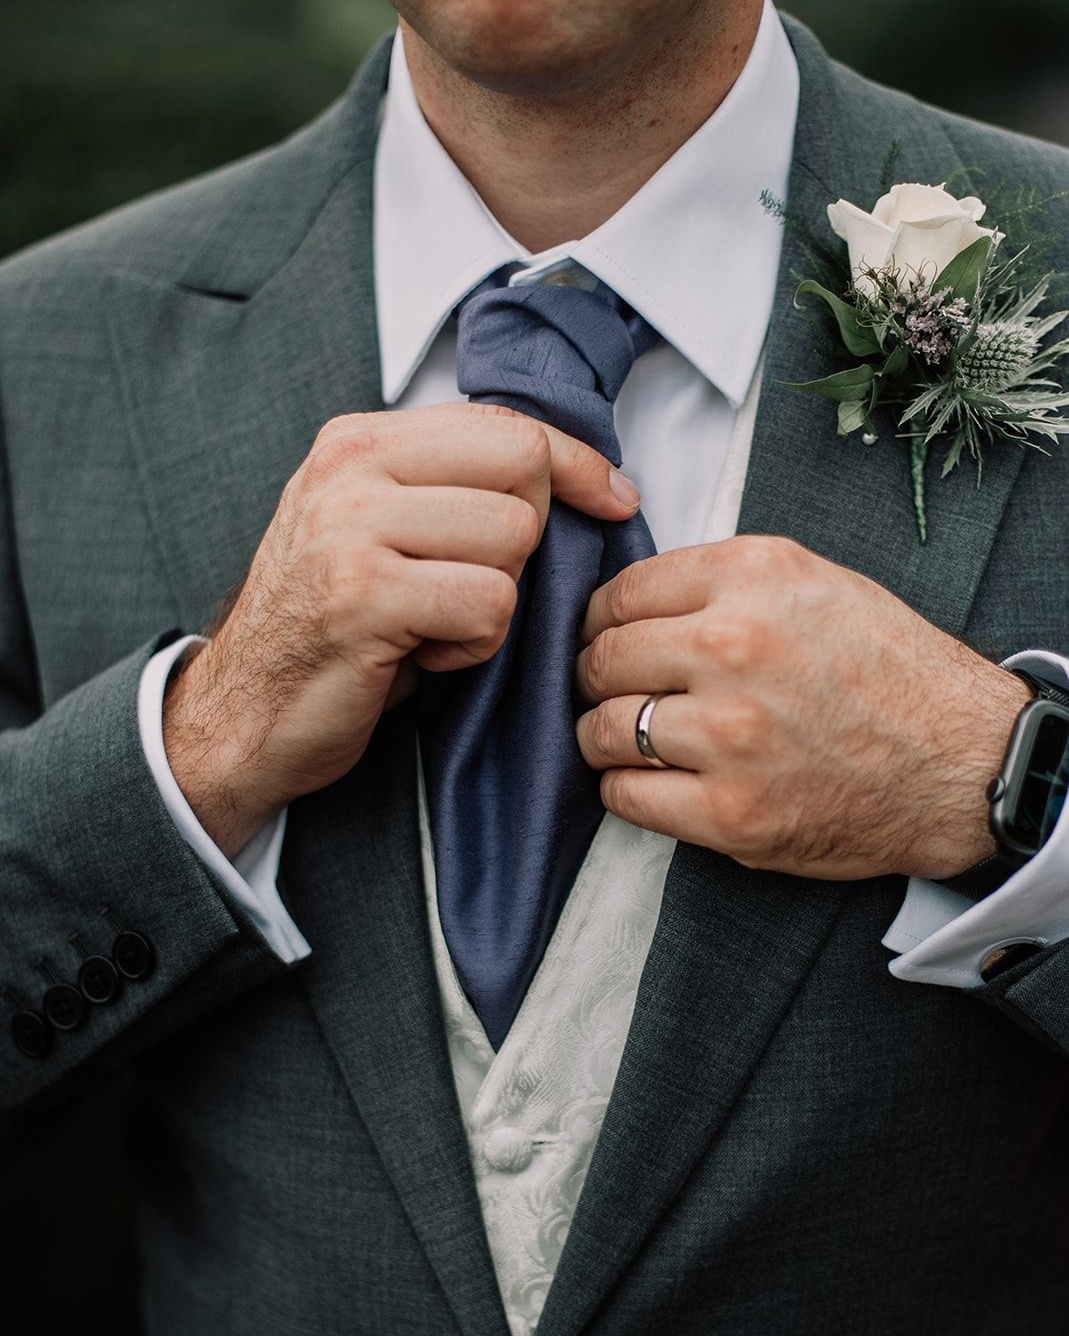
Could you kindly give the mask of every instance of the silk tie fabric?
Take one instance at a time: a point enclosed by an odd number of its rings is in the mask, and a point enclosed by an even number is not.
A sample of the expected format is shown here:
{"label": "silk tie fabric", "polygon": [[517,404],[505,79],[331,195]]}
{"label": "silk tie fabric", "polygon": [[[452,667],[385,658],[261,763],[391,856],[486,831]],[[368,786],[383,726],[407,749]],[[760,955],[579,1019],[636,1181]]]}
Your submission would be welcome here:
{"label": "silk tie fabric", "polygon": [[[489,662],[457,672],[422,675],[420,690],[420,744],[434,852],[441,925],[458,977],[496,1051],[500,1047],[530,984],[603,813],[598,775],[585,764],[576,742],[573,688],[579,630],[593,589],[656,550],[642,515],[617,523],[597,521],[554,499],[539,548],[529,559],[519,582],[517,606],[505,642]],[[544,421],[593,446],[618,468],[621,461],[612,407],[636,357],[657,341],[655,332],[602,284],[593,292],[574,286],[524,286],[478,289],[458,314],[457,386],[474,402],[502,405]]]}

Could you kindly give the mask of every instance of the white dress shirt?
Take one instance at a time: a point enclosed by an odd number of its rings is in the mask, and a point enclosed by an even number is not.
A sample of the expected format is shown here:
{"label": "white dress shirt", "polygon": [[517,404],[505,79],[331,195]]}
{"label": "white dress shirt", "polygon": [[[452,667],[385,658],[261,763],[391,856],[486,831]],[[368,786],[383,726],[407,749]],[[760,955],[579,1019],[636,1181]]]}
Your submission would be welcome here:
{"label": "white dress shirt", "polygon": [[[375,213],[376,296],[384,400],[398,410],[456,399],[454,306],[483,278],[510,261],[525,266],[512,282],[538,282],[565,270],[600,277],[657,328],[666,341],[638,361],[619,397],[615,414],[626,473],[640,485],[643,509],[660,550],[731,536],[737,522],[783,233],[759,202],[762,190],[786,198],[798,94],[798,70],[781,24],[768,2],[752,53],[738,81],[716,112],[616,215],[586,237],[533,257],[503,231],[425,124],[408,74],[401,40],[395,44],[376,160]],[[533,1332],[569,1226],[616,1073],[675,842],[605,817],[523,1006],[502,1048],[495,1056],[456,979],[437,918],[432,845],[421,800],[421,839],[432,939],[453,1068],[498,1280],[513,1333]],[[959,986],[977,985],[979,962],[997,944],[1026,937],[1046,944],[1069,935],[1069,823],[1064,816],[1046,848],[998,892],[975,906],[942,887],[915,879],[885,942],[901,954],[890,967],[901,978]],[[139,710],[145,753],[172,818],[207,865],[221,877],[280,958],[294,962],[310,950],[274,890],[285,818],[261,834],[231,865],[202,830],[171,775],[162,743],[161,704],[168,673],[188,639],[156,655],[143,674]],[[1034,651],[1019,661],[1049,677],[1069,683],[1069,662]]]}

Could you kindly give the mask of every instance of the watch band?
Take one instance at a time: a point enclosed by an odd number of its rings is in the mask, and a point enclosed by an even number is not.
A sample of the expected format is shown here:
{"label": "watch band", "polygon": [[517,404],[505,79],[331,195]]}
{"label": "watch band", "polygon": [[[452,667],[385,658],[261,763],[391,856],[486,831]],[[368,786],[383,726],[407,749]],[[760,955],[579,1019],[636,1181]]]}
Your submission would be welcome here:
{"label": "watch band", "polygon": [[1023,680],[1031,687],[1038,699],[1048,699],[1069,709],[1069,690],[1060,688],[1024,670],[1018,669],[1009,670]]}
{"label": "watch band", "polygon": [[954,877],[942,880],[941,884],[954,891],[977,901],[995,892],[1017,871],[1030,860],[1027,856],[1009,851],[999,850],[993,854]]}

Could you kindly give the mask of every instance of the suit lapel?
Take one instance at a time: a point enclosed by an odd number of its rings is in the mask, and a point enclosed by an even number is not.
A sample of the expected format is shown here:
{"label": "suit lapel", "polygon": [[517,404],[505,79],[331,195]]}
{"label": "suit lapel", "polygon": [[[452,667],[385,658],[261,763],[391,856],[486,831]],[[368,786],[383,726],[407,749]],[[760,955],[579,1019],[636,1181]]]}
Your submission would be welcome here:
{"label": "suit lapel", "polygon": [[724,1123],[832,927],[846,893],[841,887],[823,886],[818,893],[799,879],[750,871],[729,859],[692,846],[680,845],[671,866],[654,940],[645,966],[624,1054],[590,1169],[539,1329],[546,1336],[577,1336],[681,1191],[686,1179]]}
{"label": "suit lapel", "polygon": [[136,276],[118,275],[109,309],[124,314],[111,320],[111,336],[125,389],[127,412],[143,487],[185,627],[199,630],[216,599],[243,576],[250,558],[275,509],[284,484],[302,460],[322,424],[339,413],[381,408],[369,241],[366,237],[370,163],[365,161],[339,184],[313,229],[282,269],[247,299],[146,281]]}
{"label": "suit lapel", "polygon": [[[710,851],[680,845],[667,879],[661,916],[642,979],[632,1026],[593,1161],[539,1329],[546,1336],[578,1336],[675,1198],[723,1125],[821,949],[847,896],[873,894],[879,882],[838,885],[752,871]],[[991,450],[979,491],[970,465],[942,483],[930,468],[927,545],[918,541],[909,487],[906,448],[885,416],[875,447],[837,438],[834,407],[785,386],[828,374],[827,343],[807,311],[794,310],[794,290],[809,268],[806,234],[787,228],[767,349],[764,377],[738,531],[785,535],[888,586],[928,618],[954,632],[963,628],[1023,452]],[[803,84],[788,206],[809,234],[831,249],[840,245],[827,224],[825,206],[841,196],[869,208],[882,191],[879,176],[897,127],[888,124],[885,142],[878,142],[871,109],[852,104],[861,84],[840,84],[820,47],[805,30],[787,22]],[[948,141],[930,136],[902,145],[896,180],[944,179],[960,164]],[[867,123],[866,146],[875,145],[873,162],[859,153],[850,126]]]}
{"label": "suit lapel", "polygon": [[464,1336],[504,1336],[507,1330],[484,1229],[447,1051],[430,944],[419,854],[414,722],[407,706],[383,720],[363,761],[340,784],[291,808],[283,866],[283,892],[314,951],[301,976],[319,1023]]}
{"label": "suit lapel", "polygon": [[[337,414],[381,409],[371,245],[372,145],[388,55],[384,48],[365,68],[343,106],[310,131],[294,160],[292,188],[275,178],[263,207],[282,212],[264,217],[255,198],[202,246],[179,285],[125,273],[112,278],[110,331],[142,486],[185,628],[200,628],[225,590],[240,580],[284,488],[323,423]],[[505,1327],[452,1080],[428,940],[415,811],[415,727],[404,709],[385,719],[364,759],[343,781],[291,808],[282,869],[283,892],[314,951],[300,975],[315,1016],[464,1336],[493,1336]],[[300,194],[317,171],[321,180],[310,200]]]}
{"label": "suit lapel", "polygon": [[[848,363],[828,361],[835,348],[828,322],[810,305],[795,310],[794,293],[799,281],[813,270],[805,250],[810,236],[836,255],[846,250],[827,224],[826,205],[841,197],[870,209],[882,191],[881,173],[899,134],[895,180],[944,180],[962,166],[950,141],[927,120],[922,135],[876,114],[869,87],[842,71],[837,78],[822,50],[805,30],[788,23],[803,79],[789,206],[800,226],[787,226],[772,321],[767,342],[763,387],[740,515],[739,532],[782,534],[885,585],[930,620],[957,634],[963,628],[1024,452],[997,445],[986,453],[981,487],[971,460],[944,481],[938,479],[938,459],[930,459],[927,471],[928,540],[923,546],[918,539],[910,491],[907,449],[889,412],[876,416],[877,444],[864,446],[859,435],[837,438],[834,405],[789,388],[789,384],[818,378]],[[866,124],[866,135],[855,135],[851,127]]]}

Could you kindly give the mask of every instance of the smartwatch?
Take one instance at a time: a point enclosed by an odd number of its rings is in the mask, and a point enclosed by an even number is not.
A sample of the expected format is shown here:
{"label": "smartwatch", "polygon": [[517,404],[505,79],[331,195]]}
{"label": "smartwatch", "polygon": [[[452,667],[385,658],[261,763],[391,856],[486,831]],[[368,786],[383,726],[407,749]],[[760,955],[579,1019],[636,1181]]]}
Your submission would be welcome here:
{"label": "smartwatch", "polygon": [[999,772],[990,782],[985,793],[989,804],[989,826],[998,846],[995,854],[942,884],[978,900],[996,890],[1040,849],[1051,834],[1064,807],[1069,776],[1069,692],[1024,671],[1012,670],[1035,691],[1035,696],[1019,713]]}

